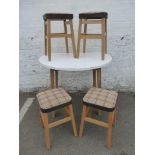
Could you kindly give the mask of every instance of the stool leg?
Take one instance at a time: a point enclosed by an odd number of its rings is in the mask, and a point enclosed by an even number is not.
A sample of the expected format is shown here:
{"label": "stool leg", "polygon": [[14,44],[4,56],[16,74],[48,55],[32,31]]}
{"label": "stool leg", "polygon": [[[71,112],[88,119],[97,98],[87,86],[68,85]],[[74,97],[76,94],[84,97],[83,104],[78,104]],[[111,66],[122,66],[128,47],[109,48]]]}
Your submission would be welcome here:
{"label": "stool leg", "polygon": [[41,115],[41,111],[39,115],[40,117],[40,124],[43,129],[44,127],[44,125],[43,120]]}
{"label": "stool leg", "polygon": [[105,19],[105,54],[107,54],[107,19]]}
{"label": "stool leg", "polygon": [[102,21],[101,28],[102,33],[101,31],[102,34],[101,45],[102,46],[101,49],[101,59],[104,60],[105,48],[105,19],[100,20]]}
{"label": "stool leg", "polygon": [[113,122],[112,126],[115,127],[116,123],[116,111],[115,109],[113,118]]}
{"label": "stool leg", "polygon": [[68,107],[65,107],[64,110],[64,115],[65,117],[70,116],[70,112]]}
{"label": "stool leg", "polygon": [[[86,49],[86,39],[83,39],[83,53],[85,53]],[[87,32],[87,24],[84,24],[84,34],[88,33]]]}
{"label": "stool leg", "polygon": [[87,107],[86,110],[86,116],[88,116],[89,115],[91,111],[90,107]]}
{"label": "stool leg", "polygon": [[110,149],[112,146],[112,126],[113,122],[114,112],[109,112],[108,115],[108,126],[107,139],[107,147]]}
{"label": "stool leg", "polygon": [[80,38],[81,34],[81,30],[82,24],[82,19],[80,19],[79,22],[78,37],[78,41],[77,48],[77,58],[79,58],[80,54],[80,44],[81,36]]}
{"label": "stool leg", "polygon": [[70,21],[70,24],[71,36],[72,43],[73,53],[74,58],[76,58],[76,49],[75,44],[74,33],[73,24],[73,20],[72,19],[68,21]]}
{"label": "stool leg", "polygon": [[[66,51],[68,53],[69,53],[68,42],[68,37],[66,35],[65,39]],[[67,27],[66,20],[64,20],[64,33],[67,34]]]}
{"label": "stool leg", "polygon": [[47,19],[47,36],[48,48],[47,47],[48,55],[48,60],[51,61],[51,39],[49,35],[50,35],[51,31],[51,23],[49,19]]}
{"label": "stool leg", "polygon": [[44,125],[44,130],[45,138],[45,142],[47,149],[50,149],[51,146],[50,141],[50,137],[48,123],[48,114],[46,113],[42,113],[41,111],[41,115]]}
{"label": "stool leg", "polygon": [[44,34],[45,46],[45,54],[47,57],[47,24],[45,20],[44,25]]}
{"label": "stool leg", "polygon": [[70,114],[72,125],[73,130],[74,134],[74,136],[77,136],[77,130],[75,121],[75,117],[74,116],[72,104],[68,106],[69,108]]}
{"label": "stool leg", "polygon": [[81,121],[80,126],[79,136],[82,137],[83,133],[84,125],[84,121],[86,114],[86,109],[87,109],[85,105],[83,105],[83,109],[81,117]]}

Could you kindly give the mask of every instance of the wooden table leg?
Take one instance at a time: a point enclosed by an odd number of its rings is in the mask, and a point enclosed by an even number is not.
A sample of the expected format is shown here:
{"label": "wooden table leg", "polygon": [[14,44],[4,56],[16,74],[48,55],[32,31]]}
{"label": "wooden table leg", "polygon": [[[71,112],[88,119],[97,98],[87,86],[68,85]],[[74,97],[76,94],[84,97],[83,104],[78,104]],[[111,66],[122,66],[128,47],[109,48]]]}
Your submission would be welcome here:
{"label": "wooden table leg", "polygon": [[101,68],[100,68],[98,69],[97,69],[96,73],[97,71],[97,87],[100,88],[101,88]]}
{"label": "wooden table leg", "polygon": [[96,87],[96,69],[93,69],[93,87]]}
{"label": "wooden table leg", "polygon": [[51,86],[52,90],[54,88],[58,88],[58,71],[53,69],[50,69],[50,74]]}

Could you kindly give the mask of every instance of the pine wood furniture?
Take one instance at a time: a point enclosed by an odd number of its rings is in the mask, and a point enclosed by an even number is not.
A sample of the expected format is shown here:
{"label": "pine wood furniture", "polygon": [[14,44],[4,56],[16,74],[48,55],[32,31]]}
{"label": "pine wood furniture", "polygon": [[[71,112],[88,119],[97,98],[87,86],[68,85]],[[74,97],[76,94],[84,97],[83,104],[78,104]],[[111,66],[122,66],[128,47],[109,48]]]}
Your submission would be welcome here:
{"label": "pine wood furniture", "polygon": [[[84,124],[84,122],[86,122],[97,125],[102,127],[107,128],[107,147],[110,149],[112,146],[112,128],[115,122],[115,109],[117,97],[117,92],[113,91],[106,90],[101,88],[97,88],[96,87],[89,89],[89,90],[85,96],[84,95],[83,102],[83,109],[81,117],[81,121],[79,134],[80,138],[83,134]],[[91,107],[108,112],[108,122],[104,122],[93,118],[89,116],[90,110]]]}
{"label": "pine wood furniture", "polygon": [[[48,61],[51,61],[51,56],[52,58],[51,51],[51,39],[54,38],[59,38],[64,37],[65,39],[66,50],[67,54],[69,52],[68,43],[68,38],[71,38],[72,42],[73,54],[74,58],[76,58],[76,54],[75,41],[74,37],[73,20],[73,14],[63,13],[47,13],[43,15],[44,23],[44,29],[45,45],[45,55],[48,55]],[[64,32],[62,33],[52,33],[51,26],[52,28],[52,22],[55,21],[63,21],[64,25]],[[68,34],[67,29],[67,24],[71,25],[70,26],[70,28],[71,34]]]}
{"label": "pine wood furniture", "polygon": [[[77,53],[77,58],[81,57],[80,56],[80,44],[82,38],[83,40],[83,51],[85,54],[86,48],[86,39],[101,39],[101,58],[103,61],[106,53],[107,55],[107,20],[108,16],[107,12],[91,12],[87,13],[80,13],[79,16],[79,21],[78,36]],[[101,26],[101,33],[99,34],[88,34],[87,31],[87,25],[89,24],[100,24]],[[82,34],[82,25],[84,25],[84,31]]]}
{"label": "pine wood furniture", "polygon": [[[61,88],[54,88],[56,89],[52,89],[41,92],[36,95],[40,106],[41,124],[42,127],[44,128],[45,142],[47,149],[50,149],[51,145],[50,140],[50,136],[49,129],[65,123],[70,122],[72,123],[72,125],[74,136],[77,136],[77,132],[75,120],[73,110],[72,104],[72,100],[68,93],[63,89]],[[52,111],[59,109],[61,108],[64,108],[66,114],[67,114],[65,118],[61,119],[58,120],[51,123],[49,123],[48,118],[48,114]]]}

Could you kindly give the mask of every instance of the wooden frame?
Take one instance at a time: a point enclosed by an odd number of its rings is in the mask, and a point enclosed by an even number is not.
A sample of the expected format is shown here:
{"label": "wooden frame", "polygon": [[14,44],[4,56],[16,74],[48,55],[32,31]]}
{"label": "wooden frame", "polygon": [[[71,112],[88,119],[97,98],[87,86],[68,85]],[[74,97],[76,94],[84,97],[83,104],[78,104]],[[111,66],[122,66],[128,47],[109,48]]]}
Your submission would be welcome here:
{"label": "wooden frame", "polygon": [[89,107],[85,105],[83,105],[83,108],[81,116],[81,121],[80,125],[79,136],[82,137],[84,129],[84,123],[86,122],[97,125],[104,128],[107,128],[107,147],[110,149],[112,146],[112,129],[115,119],[115,110],[112,112],[108,112],[108,122],[99,121],[99,120],[92,118],[89,116],[88,115],[88,109]]}
{"label": "wooden frame", "polygon": [[77,136],[77,130],[74,114],[72,104],[69,104],[71,105],[64,107],[68,109],[68,116],[64,117],[64,118],[51,123],[48,122],[48,113],[44,113],[40,111],[42,123],[43,123],[44,130],[45,140],[46,148],[49,149],[51,148],[50,137],[49,129],[63,124],[69,122],[71,122],[73,130],[74,137],[75,136]]}
{"label": "wooden frame", "polygon": [[[83,51],[85,54],[86,48],[86,39],[101,39],[101,59],[104,60],[104,55],[107,54],[107,19],[103,18],[98,20],[94,19],[95,20],[89,19],[79,19],[79,23],[78,36],[77,53],[77,58],[81,57],[80,56],[80,42],[82,38],[83,40]],[[87,24],[101,24],[101,34],[88,34],[87,31]],[[85,32],[81,33],[82,28],[82,24],[84,24],[84,31]]]}
{"label": "wooden frame", "polygon": [[[66,53],[69,53],[68,40],[68,38],[71,38],[72,43],[73,53],[74,58],[76,58],[76,54],[75,41],[74,36],[73,21],[72,19],[69,19],[69,21],[65,20],[62,20],[64,24],[64,33],[52,33],[51,30],[51,21],[53,20],[47,19],[48,20],[44,22],[44,32],[45,48],[45,55],[49,56],[48,57],[48,61],[51,61],[51,52],[52,54],[51,48],[52,50],[51,45],[51,39],[54,38],[60,38],[64,37],[65,39]],[[72,33],[68,34],[67,29],[67,24],[71,25],[70,26],[70,30],[71,32]]]}

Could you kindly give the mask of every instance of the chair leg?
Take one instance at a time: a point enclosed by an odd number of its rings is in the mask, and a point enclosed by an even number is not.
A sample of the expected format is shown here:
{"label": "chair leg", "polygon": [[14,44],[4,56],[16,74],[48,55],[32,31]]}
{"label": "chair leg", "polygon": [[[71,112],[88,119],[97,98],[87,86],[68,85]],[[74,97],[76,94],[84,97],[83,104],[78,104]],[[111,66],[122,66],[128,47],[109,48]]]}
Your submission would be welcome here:
{"label": "chair leg", "polygon": [[65,117],[70,116],[70,112],[67,106],[66,108],[65,106],[64,111],[64,115]]}
{"label": "chair leg", "polygon": [[80,126],[79,136],[82,137],[83,133],[84,125],[84,120],[86,115],[86,111],[87,109],[85,105],[83,105],[83,109],[81,117],[81,121]]}
{"label": "chair leg", "polygon": [[[68,42],[68,37],[66,35],[65,39],[66,51],[68,53],[69,53]],[[64,33],[67,34],[67,27],[66,20],[64,20]]]}
{"label": "chair leg", "polygon": [[102,19],[101,29],[102,33],[101,46],[102,46],[101,49],[101,59],[104,60],[105,50],[105,44],[106,46],[105,41],[106,41],[105,38],[105,19]]}
{"label": "chair leg", "polygon": [[115,109],[113,118],[113,122],[112,126],[115,127],[116,125],[116,111]]}
{"label": "chair leg", "polygon": [[89,116],[91,111],[90,107],[87,107],[86,110],[86,116]]}
{"label": "chair leg", "polygon": [[110,149],[112,146],[112,127],[114,115],[114,112],[109,112],[108,115],[108,126],[107,139],[107,147]]}
{"label": "chair leg", "polygon": [[44,123],[44,130],[45,138],[45,142],[47,149],[50,149],[51,146],[50,141],[50,137],[48,123],[48,114],[46,113],[42,113],[41,111],[41,116]]}
{"label": "chair leg", "polygon": [[[86,49],[86,39],[83,39],[83,53],[85,53]],[[84,24],[84,34],[88,33],[87,32],[87,24]]]}
{"label": "chair leg", "polygon": [[81,30],[82,24],[82,19],[80,19],[79,22],[78,37],[78,41],[77,48],[77,58],[79,58],[80,54],[80,44],[81,36],[80,38],[81,34]]}
{"label": "chair leg", "polygon": [[71,36],[72,43],[73,53],[74,58],[76,58],[76,56],[77,58],[76,53],[75,40],[74,35],[73,22],[73,20],[70,20],[70,24]]}
{"label": "chair leg", "polygon": [[47,21],[47,40],[48,44],[47,42],[48,48],[47,47],[48,54],[48,60],[51,61],[51,38],[48,36],[51,32],[51,23],[49,19]]}
{"label": "chair leg", "polygon": [[40,121],[40,125],[43,129],[44,127],[44,125],[43,120],[41,115],[41,111],[39,115]]}
{"label": "chair leg", "polygon": [[47,24],[45,20],[44,25],[44,34],[45,46],[45,56],[47,56],[47,37],[46,39],[47,35]]}
{"label": "chair leg", "polygon": [[72,125],[74,136],[77,136],[77,130],[75,121],[75,117],[74,116],[72,104],[68,106],[69,108],[70,115],[71,119]]}
{"label": "chair leg", "polygon": [[107,54],[107,19],[105,19],[105,54]]}

